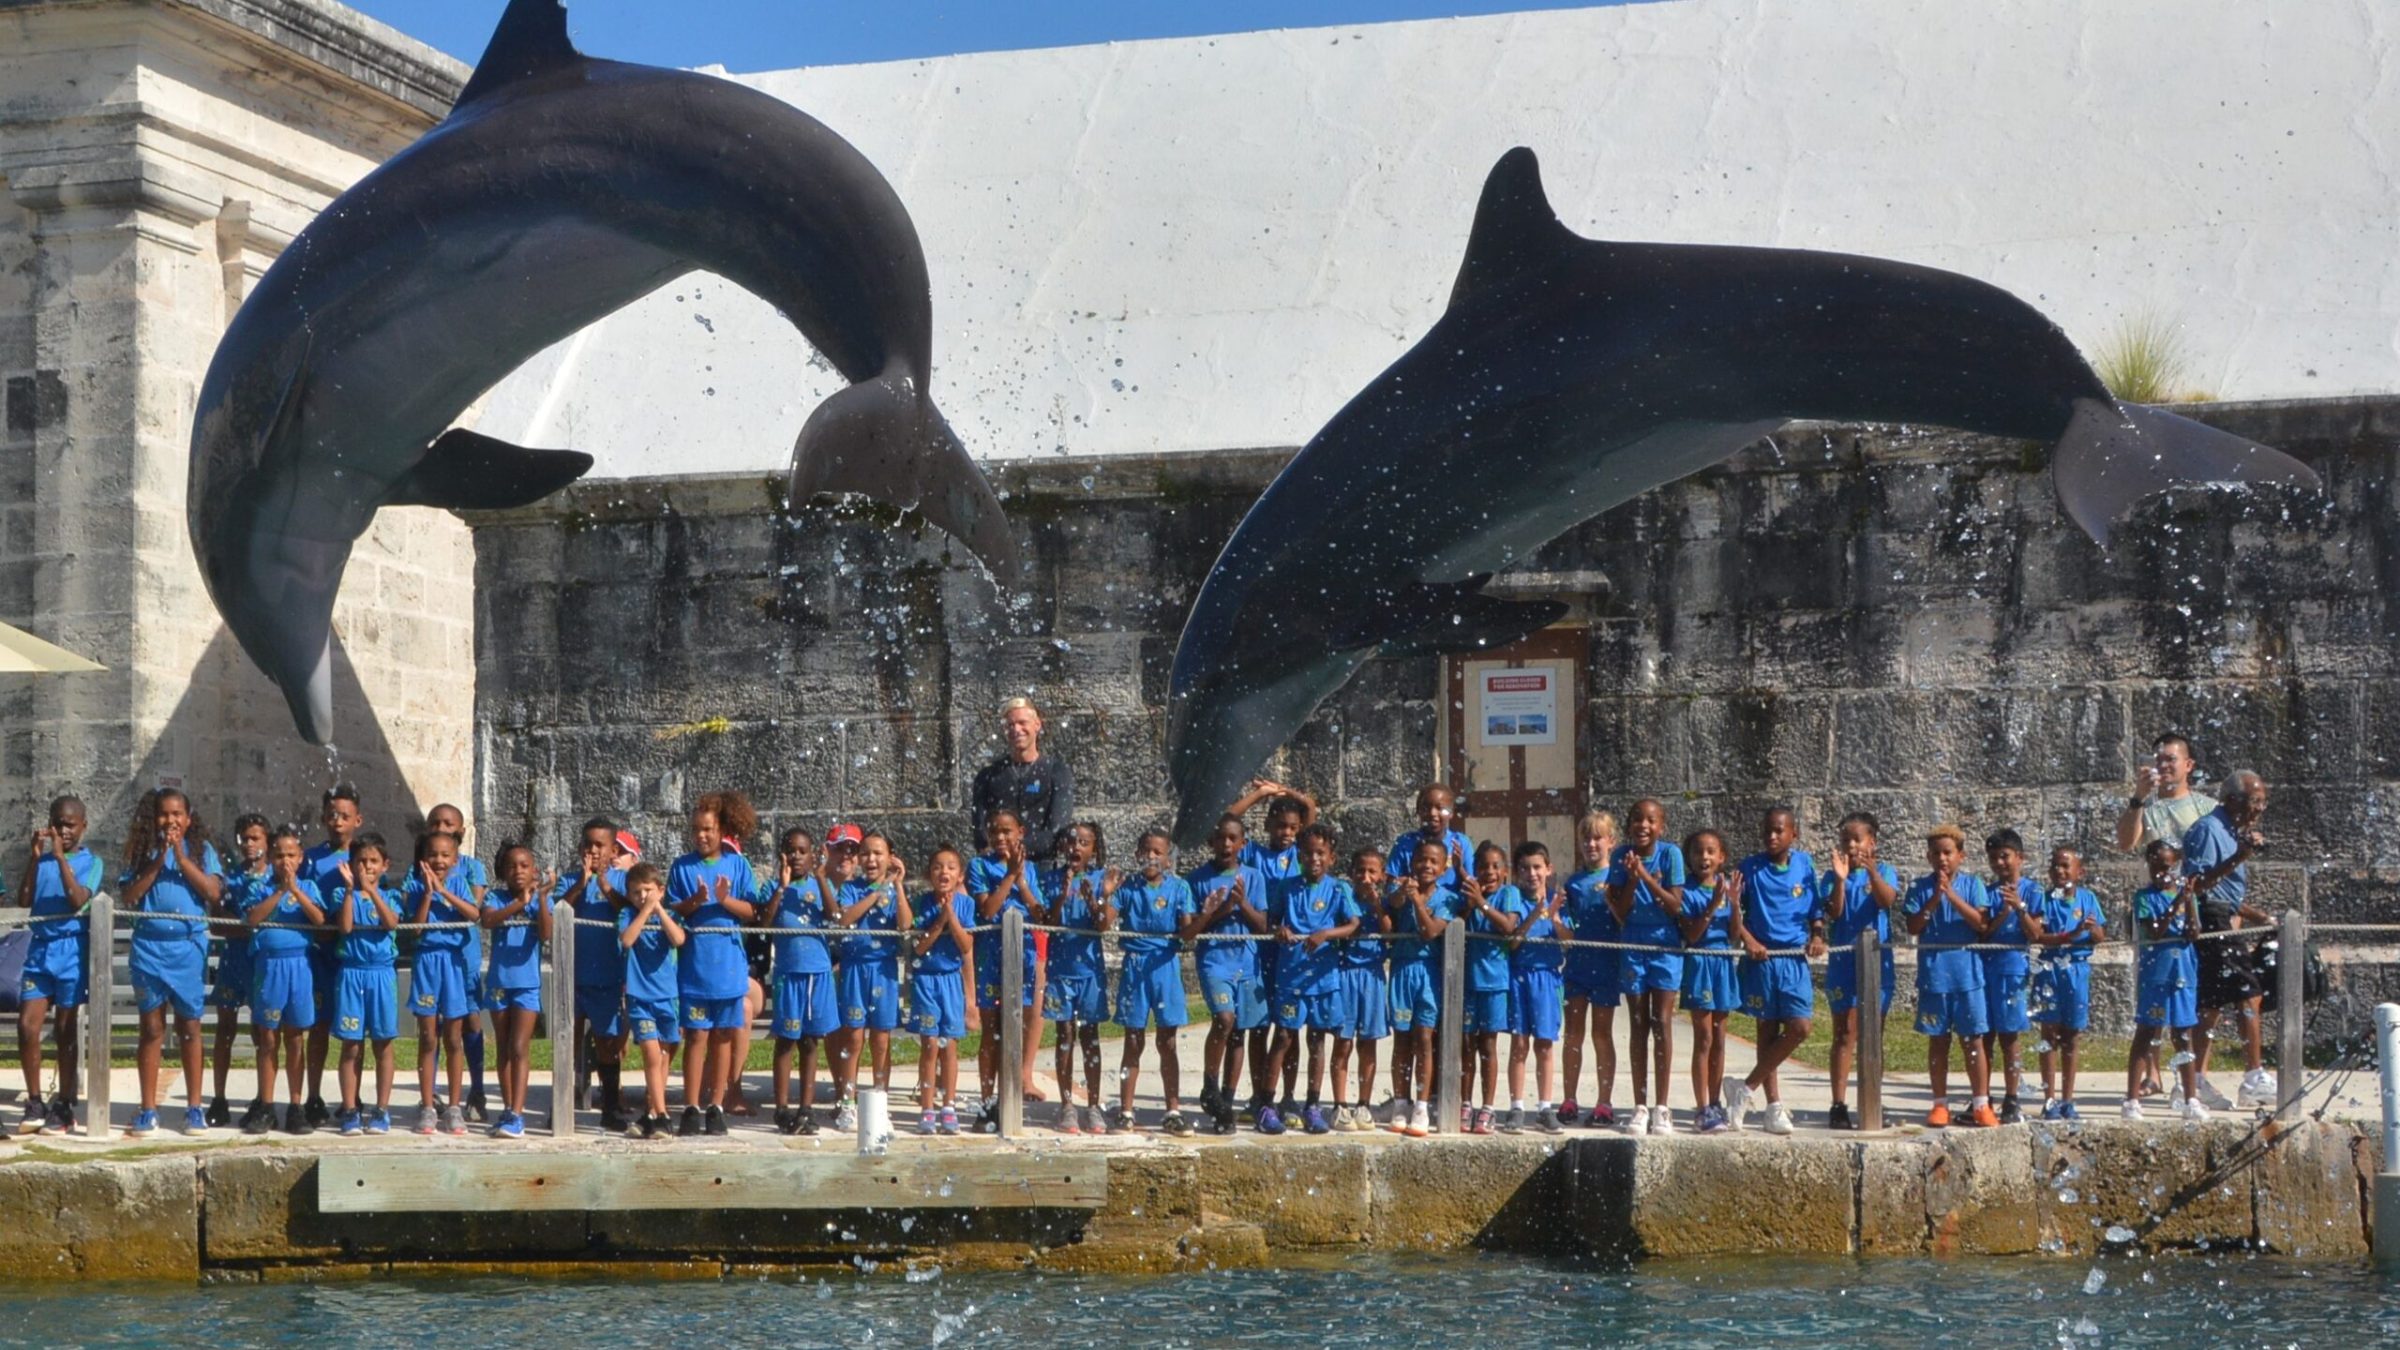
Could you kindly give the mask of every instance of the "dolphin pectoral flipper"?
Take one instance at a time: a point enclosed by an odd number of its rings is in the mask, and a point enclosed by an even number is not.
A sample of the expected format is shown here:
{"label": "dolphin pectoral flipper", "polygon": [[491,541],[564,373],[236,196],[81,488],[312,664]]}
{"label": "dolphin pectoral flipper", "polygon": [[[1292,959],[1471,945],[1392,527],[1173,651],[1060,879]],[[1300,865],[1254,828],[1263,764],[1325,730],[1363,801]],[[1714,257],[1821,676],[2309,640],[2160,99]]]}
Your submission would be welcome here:
{"label": "dolphin pectoral flipper", "polygon": [[794,508],[819,495],[862,495],[904,510],[913,509],[973,551],[997,577],[1012,578],[1021,566],[1016,542],[1000,502],[940,412],[907,376],[888,372],[877,378],[859,382],[827,398],[811,415],[798,437],[787,485],[787,500]]}
{"label": "dolphin pectoral flipper", "polygon": [[2069,516],[2104,547],[2112,529],[2141,499],[2176,486],[2211,483],[2276,484],[2322,489],[2316,472],[2280,451],[2160,409],[2113,400],[2075,399],[2074,412],[2053,453],[2053,483]]}
{"label": "dolphin pectoral flipper", "polygon": [[1380,652],[1388,657],[1467,653],[1506,646],[1561,619],[1567,607],[1558,601],[1513,601],[1482,593],[1491,578],[1485,573],[1451,585],[1427,585],[1394,612],[1411,625],[1380,642]]}
{"label": "dolphin pectoral flipper", "polygon": [[464,429],[452,429],[436,440],[416,466],[394,485],[383,504],[428,506],[459,510],[504,510],[528,505],[578,480],[594,463],[591,455],[576,451],[527,449]]}

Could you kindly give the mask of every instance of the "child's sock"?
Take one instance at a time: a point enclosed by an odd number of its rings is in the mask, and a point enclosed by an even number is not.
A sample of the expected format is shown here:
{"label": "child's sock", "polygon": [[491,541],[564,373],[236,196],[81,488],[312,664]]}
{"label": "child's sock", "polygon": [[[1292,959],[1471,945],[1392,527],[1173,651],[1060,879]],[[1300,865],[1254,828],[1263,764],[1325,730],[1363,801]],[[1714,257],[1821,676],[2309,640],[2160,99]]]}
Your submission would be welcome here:
{"label": "child's sock", "polygon": [[1520,1096],[1512,1099],[1512,1109],[1521,1112],[1527,1110],[1528,1108],[1526,1099]]}
{"label": "child's sock", "polygon": [[1548,1099],[1541,1099],[1535,1102],[1534,1108],[1537,1112],[1548,1110],[1552,1104]]}
{"label": "child's sock", "polygon": [[1979,1109],[1989,1106],[1989,1099],[1987,1095],[1977,1095],[1972,1097],[1971,1102],[1971,1108]]}

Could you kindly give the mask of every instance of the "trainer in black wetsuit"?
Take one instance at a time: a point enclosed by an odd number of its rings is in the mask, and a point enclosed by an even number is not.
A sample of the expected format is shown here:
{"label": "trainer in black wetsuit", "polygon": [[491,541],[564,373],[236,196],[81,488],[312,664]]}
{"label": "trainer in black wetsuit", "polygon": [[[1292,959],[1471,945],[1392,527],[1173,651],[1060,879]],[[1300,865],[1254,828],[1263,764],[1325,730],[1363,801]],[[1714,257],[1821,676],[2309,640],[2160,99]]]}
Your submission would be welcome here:
{"label": "trainer in black wetsuit", "polygon": [[1016,813],[1025,825],[1027,857],[1046,861],[1055,854],[1057,833],[1074,820],[1073,775],[1065,763],[1040,751],[1039,743],[1043,725],[1039,712],[1028,699],[1016,698],[1003,705],[1003,734],[1009,752],[977,773],[972,788],[971,817],[975,846],[979,852],[987,847],[986,822],[993,812],[1005,808]]}

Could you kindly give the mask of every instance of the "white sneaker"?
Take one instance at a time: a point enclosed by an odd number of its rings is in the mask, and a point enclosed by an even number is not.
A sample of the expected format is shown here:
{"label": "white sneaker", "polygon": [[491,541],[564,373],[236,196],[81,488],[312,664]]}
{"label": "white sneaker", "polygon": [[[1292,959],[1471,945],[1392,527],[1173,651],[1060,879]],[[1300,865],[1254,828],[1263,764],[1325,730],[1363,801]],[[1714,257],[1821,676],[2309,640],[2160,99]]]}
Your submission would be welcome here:
{"label": "white sneaker", "polygon": [[1410,1111],[1408,1131],[1411,1135],[1421,1137],[1429,1134],[1431,1130],[1430,1113],[1428,1103],[1419,1102],[1414,1104]]}
{"label": "white sneaker", "polygon": [[2185,1102],[2181,1115],[2185,1121],[2196,1124],[2205,1123],[2210,1119],[2209,1109],[2202,1101],[2193,1100]]}
{"label": "white sneaker", "polygon": [[1780,1102],[1769,1104],[1766,1111],[1765,1128],[1768,1133],[1780,1136],[1787,1136],[1793,1133],[1793,1123],[1789,1110]]}
{"label": "white sneaker", "polygon": [[2278,1085],[2275,1073],[2263,1068],[2244,1074],[2237,1091],[2237,1099],[2242,1106],[2274,1106],[2278,1104]]}
{"label": "white sneaker", "polygon": [[2123,1119],[2131,1121],[2139,1121],[2145,1119],[2145,1113],[2142,1103],[2138,1098],[2128,1097],[2122,1102],[2121,1115]]}
{"label": "white sneaker", "polygon": [[857,1127],[857,1115],[855,1105],[852,1101],[844,1100],[838,1106],[834,1121],[834,1129],[838,1132],[854,1132]]}
{"label": "white sneaker", "polygon": [[2233,1109],[2233,1103],[2213,1083],[2204,1073],[2197,1076],[2197,1085],[2200,1102],[2207,1108],[2221,1110]]}
{"label": "white sneaker", "polygon": [[1672,1109],[1662,1105],[1652,1108],[1649,1122],[1651,1136],[1669,1136],[1676,1133]]}
{"label": "white sneaker", "polygon": [[1648,1108],[1637,1105],[1627,1112],[1622,1129],[1628,1136],[1645,1136],[1651,1132]]}
{"label": "white sneaker", "polygon": [[1746,1131],[1752,1091],[1744,1081],[1735,1081],[1725,1093],[1727,1120],[1735,1132]]}

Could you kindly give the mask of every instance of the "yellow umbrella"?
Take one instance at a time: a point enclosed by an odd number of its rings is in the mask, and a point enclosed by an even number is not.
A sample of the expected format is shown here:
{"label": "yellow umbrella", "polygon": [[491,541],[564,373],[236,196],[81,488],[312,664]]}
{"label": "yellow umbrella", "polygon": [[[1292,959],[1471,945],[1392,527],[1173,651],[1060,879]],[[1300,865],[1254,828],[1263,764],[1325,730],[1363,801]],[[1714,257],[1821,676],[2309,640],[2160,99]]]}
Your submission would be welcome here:
{"label": "yellow umbrella", "polygon": [[4,623],[0,623],[0,673],[72,673],[104,670],[101,665]]}

